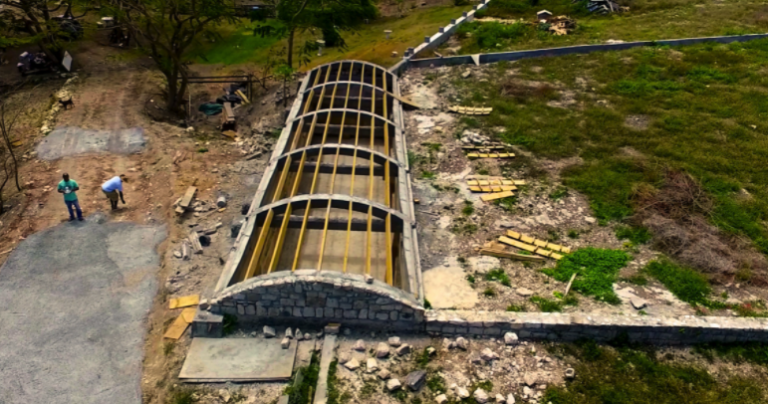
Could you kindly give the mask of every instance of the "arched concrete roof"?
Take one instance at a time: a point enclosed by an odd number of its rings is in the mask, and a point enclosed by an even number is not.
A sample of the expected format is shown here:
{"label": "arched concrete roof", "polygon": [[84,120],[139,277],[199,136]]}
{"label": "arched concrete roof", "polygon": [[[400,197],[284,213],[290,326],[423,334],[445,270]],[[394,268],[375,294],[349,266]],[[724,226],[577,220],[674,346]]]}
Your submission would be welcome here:
{"label": "arched concrete roof", "polygon": [[363,159],[372,160],[378,164],[383,165],[388,162],[393,170],[397,170],[405,166],[397,160],[382,153],[366,147],[343,144],[327,144],[317,144],[292,150],[277,157],[277,161],[285,160],[288,156],[292,156],[306,152],[310,156],[319,154],[321,150],[324,151],[337,151],[342,155],[351,156],[355,155]]}
{"label": "arched concrete roof", "polygon": [[293,123],[299,121],[303,118],[310,117],[317,114],[324,113],[345,112],[355,114],[359,114],[371,116],[373,118],[377,118],[382,120],[391,125],[395,128],[399,128],[398,127],[395,122],[381,115],[369,112],[351,108],[330,108],[326,109],[323,109],[310,112],[298,116],[290,122]]}
{"label": "arched concrete roof", "polygon": [[332,207],[337,207],[343,209],[348,209],[351,202],[352,206],[352,210],[363,213],[368,213],[368,207],[372,207],[372,216],[385,220],[388,214],[402,223],[409,223],[410,219],[400,211],[387,207],[382,204],[368,200],[368,199],[341,194],[304,194],[288,198],[282,199],[254,210],[252,214],[256,217],[266,214],[269,210],[273,210],[275,214],[280,214],[284,212],[288,204],[294,205],[296,209],[300,209],[311,201],[313,208],[321,208],[325,207],[330,203]]}

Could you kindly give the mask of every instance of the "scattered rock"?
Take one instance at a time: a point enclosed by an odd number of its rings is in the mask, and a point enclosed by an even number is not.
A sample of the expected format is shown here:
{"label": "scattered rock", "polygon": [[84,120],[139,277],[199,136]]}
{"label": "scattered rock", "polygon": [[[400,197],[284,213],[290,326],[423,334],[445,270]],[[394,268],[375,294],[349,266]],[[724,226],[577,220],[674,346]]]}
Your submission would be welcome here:
{"label": "scattered rock", "polygon": [[304,336],[302,332],[297,328],[295,333],[294,338],[296,341],[300,341],[304,339]]}
{"label": "scattered rock", "polygon": [[457,347],[465,351],[468,350],[469,346],[469,341],[462,337],[458,337],[455,342],[456,346]]}
{"label": "scattered rock", "polygon": [[391,373],[386,369],[382,369],[378,372],[377,376],[382,380],[387,380],[391,377]]}
{"label": "scattered rock", "polygon": [[478,388],[473,394],[474,398],[477,403],[484,404],[488,402],[488,394],[482,389]]}
{"label": "scattered rock", "polygon": [[272,338],[276,336],[275,328],[268,326],[265,325],[263,328],[263,333],[265,338]]}
{"label": "scattered rock", "polygon": [[532,386],[536,384],[537,377],[535,374],[531,373],[527,373],[524,377],[524,381],[527,386]]}
{"label": "scattered rock", "polygon": [[398,390],[401,388],[401,384],[399,380],[397,379],[389,379],[386,384],[387,390],[391,392]]}
{"label": "scattered rock", "polygon": [[523,391],[524,398],[525,397],[529,397],[533,395],[533,390],[528,387],[529,386],[524,386]]}
{"label": "scattered rock", "polygon": [[634,309],[639,310],[643,309],[647,307],[647,301],[639,297],[633,297],[629,300]]}
{"label": "scattered rock", "polygon": [[486,361],[489,362],[495,360],[499,358],[499,355],[494,352],[488,348],[485,348],[481,353],[481,358]]}
{"label": "scattered rock", "polygon": [[376,349],[376,357],[379,358],[383,358],[388,357],[390,353],[388,345],[382,342],[383,343],[379,343]]}
{"label": "scattered rock", "polygon": [[365,344],[363,340],[357,340],[354,346],[353,345],[353,350],[360,352],[364,352],[365,350]]}
{"label": "scattered rock", "polygon": [[436,354],[436,350],[435,348],[430,346],[426,348],[426,351],[429,356],[434,356]]}
{"label": "scattered rock", "polygon": [[365,282],[368,284],[372,284],[374,280],[373,276],[367,275],[365,277]]}
{"label": "scattered rock", "polygon": [[231,394],[226,389],[222,389],[220,390],[219,391],[219,395],[222,400],[226,403],[227,402],[231,399]]}
{"label": "scattered rock", "polygon": [[405,379],[406,383],[410,390],[415,392],[420,390],[426,382],[426,370],[418,370],[408,374]]}
{"label": "scattered rock", "polygon": [[515,404],[515,398],[513,394],[508,394],[506,404]]}
{"label": "scattered rock", "polygon": [[471,257],[467,260],[469,267],[479,274],[486,274],[493,269],[501,267],[501,263],[499,259],[495,257],[489,256],[480,256],[476,257]]}
{"label": "scattered rock", "polygon": [[285,331],[285,337],[291,339],[293,338],[293,334],[291,329],[289,326]]}
{"label": "scattered rock", "polygon": [[522,288],[518,288],[516,291],[517,294],[523,297],[529,297],[533,295],[535,293],[529,289],[521,287]]}
{"label": "scattered rock", "polygon": [[465,388],[458,388],[457,391],[457,396],[461,398],[459,399],[466,399],[470,397],[470,395],[469,391]]}
{"label": "scattered rock", "polygon": [[444,350],[449,350],[455,348],[455,343],[449,339],[448,338],[444,338],[443,340],[443,344],[442,345]]}
{"label": "scattered rock", "polygon": [[438,404],[444,404],[448,402],[448,398],[447,398],[446,394],[442,394],[435,397],[435,402]]}
{"label": "scattered rock", "polygon": [[585,222],[592,224],[596,223],[596,219],[592,217],[586,216],[584,218]]}
{"label": "scattered rock", "polygon": [[367,358],[366,363],[366,370],[368,373],[372,373],[378,370],[378,363],[376,359],[374,358]]}
{"label": "scattered rock", "polygon": [[516,345],[520,342],[519,341],[517,334],[512,332],[507,332],[504,336],[504,341],[506,345]]}
{"label": "scattered rock", "polygon": [[388,344],[393,347],[397,347],[401,346],[402,343],[400,338],[396,336],[395,336],[388,338]]}
{"label": "scattered rock", "polygon": [[470,362],[475,365],[482,365],[484,362],[482,358],[478,356],[474,355],[470,358]]}
{"label": "scattered rock", "polygon": [[290,345],[290,341],[291,341],[288,337],[284,337],[282,341],[281,342],[281,346],[283,349],[287,349]]}
{"label": "scattered rock", "polygon": [[349,355],[345,354],[340,354],[338,357],[338,363],[343,365],[344,364],[348,362],[351,358]]}
{"label": "scattered rock", "polygon": [[471,76],[471,71],[472,70],[468,69],[464,71],[461,76],[466,79],[467,78]]}
{"label": "scattered rock", "polygon": [[496,403],[506,403],[506,400],[503,395],[499,394],[496,394],[495,399]]}
{"label": "scattered rock", "polygon": [[360,366],[360,364],[358,360],[353,358],[345,363],[344,366],[345,367],[348,369],[353,371],[359,368]]}
{"label": "scattered rock", "polygon": [[403,356],[411,352],[411,346],[407,344],[403,344],[396,349],[396,352],[398,356]]}
{"label": "scattered rock", "polygon": [[182,252],[180,251],[174,251],[174,257],[178,258],[182,258],[183,256]]}
{"label": "scattered rock", "polygon": [[565,378],[568,379],[574,379],[576,374],[575,369],[571,368],[567,368],[565,371]]}

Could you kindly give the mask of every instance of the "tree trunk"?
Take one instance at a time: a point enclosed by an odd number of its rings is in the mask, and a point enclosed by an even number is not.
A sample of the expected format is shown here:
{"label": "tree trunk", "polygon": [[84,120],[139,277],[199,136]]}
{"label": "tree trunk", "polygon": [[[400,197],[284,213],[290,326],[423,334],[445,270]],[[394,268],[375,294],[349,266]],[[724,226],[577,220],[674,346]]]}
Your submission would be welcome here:
{"label": "tree trunk", "polygon": [[166,77],[168,82],[166,100],[167,108],[168,112],[175,113],[177,112],[179,103],[178,102],[178,87],[177,74],[171,73],[166,73]]}
{"label": "tree trunk", "polygon": [[295,29],[291,29],[289,34],[288,41],[287,65],[292,68],[293,52],[293,48],[295,32]]}

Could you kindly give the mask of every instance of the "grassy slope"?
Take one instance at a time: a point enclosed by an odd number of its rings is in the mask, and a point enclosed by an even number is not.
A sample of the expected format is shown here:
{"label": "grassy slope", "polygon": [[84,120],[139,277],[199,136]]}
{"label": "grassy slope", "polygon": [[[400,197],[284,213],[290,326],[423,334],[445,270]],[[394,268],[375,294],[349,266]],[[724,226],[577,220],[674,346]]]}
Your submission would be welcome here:
{"label": "grassy slope", "polygon": [[[314,57],[307,68],[339,59],[352,59],[368,61],[386,66],[392,65],[401,59],[402,55],[407,48],[419,45],[425,36],[434,34],[440,26],[448,25],[451,18],[456,18],[471,7],[439,6],[410,10],[405,18],[381,18],[369,24],[362,25],[356,30],[342,33],[349,47],[344,51],[337,49],[325,49],[323,57]],[[277,49],[286,46],[286,39],[264,38],[252,35],[253,28],[259,23],[251,23],[244,20],[241,26],[228,25],[221,27],[220,32],[223,38],[216,42],[199,46],[196,50],[205,57],[198,57],[198,62],[229,65],[251,63],[257,64],[265,58],[270,49]],[[308,31],[300,36],[295,43],[300,44],[313,37]],[[383,30],[393,30],[390,40],[386,40]],[[398,58],[390,57],[393,50],[398,52]]]}
{"label": "grassy slope", "polygon": [[[763,66],[768,60],[768,39],[741,44],[696,46],[673,49],[653,48],[521,61],[513,65],[502,63],[490,68],[488,81],[455,80],[464,104],[489,105],[495,108],[494,113],[480,122],[488,127],[505,126],[504,140],[523,146],[544,157],[557,158],[580,155],[585,163],[565,173],[566,183],[587,194],[600,220],[620,219],[633,212],[632,195],[640,189],[659,186],[665,166],[685,170],[700,180],[717,205],[710,220],[724,230],[750,237],[764,253],[768,253],[768,234],[763,224],[768,216],[768,145],[766,117],[768,113],[768,83]],[[502,95],[500,89],[508,79],[507,71],[514,66],[524,79],[563,83],[562,90],[526,90],[523,96]],[[576,104],[566,109],[547,106],[566,87],[574,93]],[[651,119],[647,130],[631,130],[624,123],[626,116],[643,115]],[[646,156],[638,159],[626,152],[627,145]],[[508,86],[508,94],[522,91],[519,86]]]}
{"label": "grassy slope", "polygon": [[640,0],[631,2],[629,12],[605,16],[594,16],[587,13],[569,0],[542,0],[539,6],[533,7],[520,0],[493,0],[486,15],[501,18],[533,20],[536,10],[547,9],[558,15],[565,14],[577,19],[577,29],[568,36],[554,36],[533,28],[527,29],[525,35],[510,39],[501,39],[484,48],[478,45],[477,36],[462,39],[461,53],[494,52],[508,50],[543,48],[606,42],[610,39],[629,41],[759,33],[768,32],[768,7],[764,3],[747,0],[708,1],[700,0]]}

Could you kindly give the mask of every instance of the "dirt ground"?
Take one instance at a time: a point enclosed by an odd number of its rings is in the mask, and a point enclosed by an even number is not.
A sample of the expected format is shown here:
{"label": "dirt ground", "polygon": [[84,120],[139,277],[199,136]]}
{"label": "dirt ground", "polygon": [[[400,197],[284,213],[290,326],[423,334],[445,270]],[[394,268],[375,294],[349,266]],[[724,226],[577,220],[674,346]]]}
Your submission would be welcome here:
{"label": "dirt ground", "polygon": [[[620,273],[620,278],[625,279],[637,274],[649,262],[661,254],[649,245],[631,245],[615,236],[616,223],[601,224],[594,218],[586,197],[563,186],[559,175],[564,168],[582,162],[577,158],[554,161],[539,159],[519,148],[513,148],[516,155],[513,159],[486,159],[468,160],[461,148],[462,140],[479,136],[491,141],[506,128],[468,129],[459,115],[448,112],[448,100],[457,98],[452,82],[468,71],[474,79],[483,80],[485,67],[462,67],[409,70],[401,80],[401,92],[425,108],[405,113],[406,132],[411,162],[414,196],[421,201],[416,207],[422,265],[427,298],[434,308],[455,309],[504,310],[511,305],[522,306],[528,311],[539,311],[538,307],[528,301],[531,294],[552,299],[555,292],[563,293],[566,286],[539,271],[544,268],[555,267],[555,260],[547,260],[543,263],[522,262],[479,255],[475,250],[511,230],[576,249],[589,246],[599,248],[622,249],[630,253],[634,258]],[[578,305],[565,307],[564,312],[585,312],[609,314],[637,313],[630,300],[644,300],[647,304],[642,313],[654,316],[694,315],[696,310],[679,300],[657,281],[650,279],[645,287],[622,281],[615,283],[614,290],[623,302],[615,306],[580,295]],[[507,207],[481,201],[480,194],[470,192],[466,180],[475,175],[501,176],[527,182],[517,192],[517,202]],[[730,284],[713,286],[714,292],[719,294],[727,290],[730,304],[766,298],[762,289]],[[511,288],[485,279],[485,273],[496,268],[503,268],[511,280]],[[567,108],[571,105],[561,99],[553,104],[552,108]],[[708,313],[715,315],[736,315],[724,310]],[[515,68],[508,73],[515,76]]]}
{"label": "dirt ground", "polygon": [[[163,403],[183,360],[189,341],[186,336],[174,344],[163,340],[162,333],[179,312],[167,309],[169,297],[211,293],[231,245],[230,224],[241,217],[241,206],[251,199],[270,153],[273,140],[267,134],[275,127],[280,127],[279,113],[283,105],[275,105],[274,90],[269,92],[271,98],[254,100],[252,104],[235,110],[240,122],[237,139],[229,139],[218,132],[219,116],[207,118],[197,112],[192,122],[194,130],[187,131],[183,121],[170,123],[154,121],[150,116],[160,115],[162,77],[143,59],[123,61],[117,49],[85,45],[78,59],[82,66],[72,90],[75,107],[57,114],[56,125],[105,130],[142,127],[148,140],[146,149],[134,155],[103,154],[70,156],[50,163],[35,158],[34,147],[41,137],[39,129],[53,101],[52,97],[64,83],[63,78],[23,87],[14,97],[22,99],[32,95],[20,122],[18,134],[25,144],[16,152],[21,155],[20,182],[24,191],[7,195],[6,205],[11,210],[0,217],[0,263],[6,258],[5,249],[9,250],[28,235],[67,220],[68,215],[61,196],[54,190],[63,173],[67,172],[81,185],[78,197],[85,216],[100,212],[106,213],[114,221],[168,224],[168,239],[158,248],[162,259],[161,268],[156,275],[161,287],[148,318],[142,388],[145,403]],[[183,262],[174,256],[179,240],[187,236],[193,227],[208,229],[214,228],[221,224],[202,254]],[[113,176],[125,173],[129,178],[124,191],[126,203],[113,213],[99,188],[102,183]],[[192,184],[198,188],[195,211],[179,217],[174,212],[174,204]],[[201,102],[213,99],[221,92],[221,85],[197,86],[192,91]],[[220,195],[228,196],[228,208],[212,209]]]}

